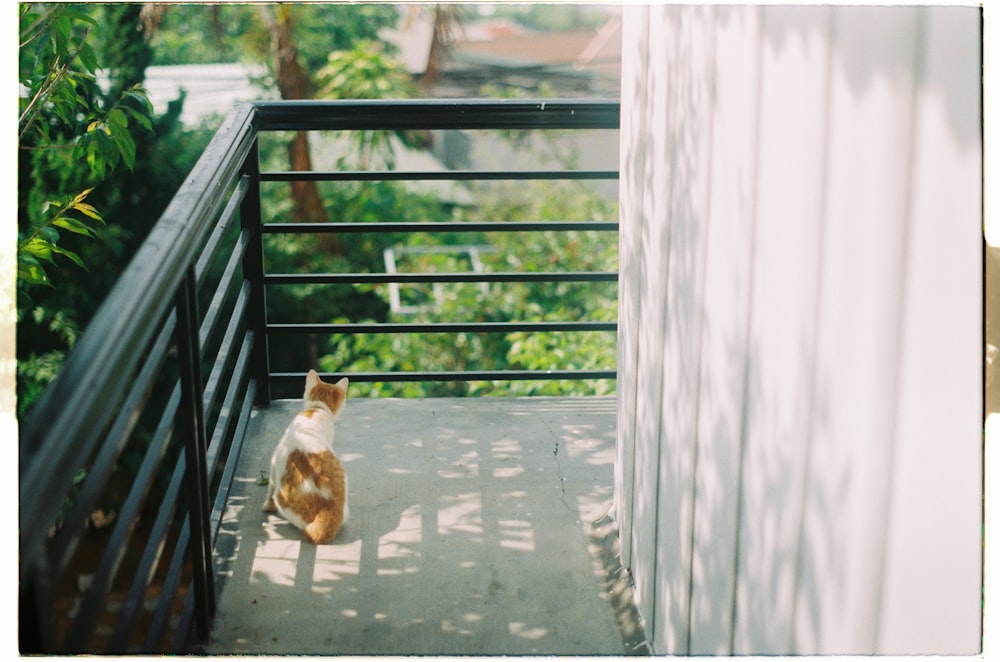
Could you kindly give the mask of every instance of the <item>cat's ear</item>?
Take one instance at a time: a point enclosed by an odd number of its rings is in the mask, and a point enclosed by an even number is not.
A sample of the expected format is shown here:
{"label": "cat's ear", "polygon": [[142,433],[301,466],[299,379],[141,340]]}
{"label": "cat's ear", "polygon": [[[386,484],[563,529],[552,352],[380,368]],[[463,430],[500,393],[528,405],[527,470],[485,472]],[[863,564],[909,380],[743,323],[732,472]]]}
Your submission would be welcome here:
{"label": "cat's ear", "polygon": [[306,391],[307,393],[320,382],[320,379],[317,372],[311,368],[307,374],[305,384]]}
{"label": "cat's ear", "polygon": [[335,384],[337,387],[343,389],[345,396],[349,385],[349,381],[347,377],[343,377]]}

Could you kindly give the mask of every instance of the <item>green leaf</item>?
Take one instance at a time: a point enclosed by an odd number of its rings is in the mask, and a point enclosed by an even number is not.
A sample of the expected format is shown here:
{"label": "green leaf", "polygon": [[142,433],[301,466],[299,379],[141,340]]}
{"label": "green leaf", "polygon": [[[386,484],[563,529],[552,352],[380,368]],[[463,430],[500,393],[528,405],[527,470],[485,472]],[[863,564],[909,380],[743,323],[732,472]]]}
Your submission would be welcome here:
{"label": "green leaf", "polygon": [[92,172],[102,177],[105,169],[103,157],[98,152],[97,144],[93,142],[88,142],[86,146],[86,159],[88,166]]}
{"label": "green leaf", "polygon": [[46,200],[41,205],[41,214],[46,215],[52,207],[56,207],[57,209],[62,207],[62,203],[60,201],[50,200]]}
{"label": "green leaf", "polygon": [[19,260],[18,264],[17,275],[18,281],[31,285],[52,285],[44,269],[36,263],[33,264],[28,262]]}
{"label": "green leaf", "polygon": [[91,25],[96,25],[96,19],[92,16],[84,11],[78,10],[70,5],[66,6],[61,6],[63,15],[70,19],[82,21]]}
{"label": "green leaf", "polygon": [[142,126],[148,131],[152,131],[153,127],[152,123],[150,119],[147,115],[137,111],[133,109],[128,109],[131,116]]}
{"label": "green leaf", "polygon": [[67,257],[81,268],[85,270],[87,269],[82,259],[74,252],[60,248],[57,246],[53,245],[52,250],[53,252]]}
{"label": "green leaf", "polygon": [[71,204],[69,208],[79,212],[92,219],[102,222],[104,221],[103,217],[97,209],[90,204],[80,202],[82,203],[77,203]]}
{"label": "green leaf", "polygon": [[45,225],[37,230],[40,234],[44,235],[43,239],[48,239],[52,243],[57,242],[59,238],[59,234],[57,230],[49,225]]}
{"label": "green leaf", "polygon": [[127,130],[128,122],[126,114],[119,108],[113,108],[108,114],[108,121],[111,129]]}
{"label": "green leaf", "polygon": [[99,63],[96,55],[93,49],[89,44],[83,43],[80,48],[78,54],[78,58],[82,65],[90,72],[95,74],[99,68]]}
{"label": "green leaf", "polygon": [[146,115],[152,115],[153,111],[153,105],[149,98],[147,90],[140,84],[136,84],[126,90],[123,95],[125,97],[130,98],[142,104],[144,110]]}
{"label": "green leaf", "polygon": [[35,236],[19,245],[18,250],[19,259],[25,259],[30,257],[32,262],[37,264],[37,260],[44,260],[48,262],[53,262],[52,254],[54,246],[51,241]]}
{"label": "green leaf", "polygon": [[94,190],[94,186],[89,188],[85,189],[79,193],[70,201],[69,206],[73,206],[82,202]]}
{"label": "green leaf", "polygon": [[136,145],[130,134],[126,132],[116,133],[112,136],[113,143],[117,146],[117,150],[127,168],[131,170],[134,166],[136,155]]}
{"label": "green leaf", "polygon": [[71,232],[89,237],[93,237],[93,232],[91,228],[79,220],[66,216],[62,216],[52,221],[52,225],[63,228]]}

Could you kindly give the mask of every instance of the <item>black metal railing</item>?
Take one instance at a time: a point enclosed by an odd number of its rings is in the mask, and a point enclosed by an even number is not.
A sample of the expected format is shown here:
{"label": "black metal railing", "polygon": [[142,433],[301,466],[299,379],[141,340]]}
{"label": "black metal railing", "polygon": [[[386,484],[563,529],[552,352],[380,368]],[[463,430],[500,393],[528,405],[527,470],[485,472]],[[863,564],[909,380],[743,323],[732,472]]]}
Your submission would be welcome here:
{"label": "black metal railing", "polygon": [[[25,653],[151,653],[189,650],[190,642],[206,639],[216,604],[212,552],[251,409],[269,403],[272,385],[300,384],[304,373],[270,372],[267,339],[294,334],[615,331],[615,323],[589,321],[405,324],[268,322],[265,289],[289,283],[317,283],[615,281],[618,273],[264,274],[264,235],[278,233],[347,233],[363,231],[352,224],[261,223],[261,181],[372,179],[616,179],[617,171],[443,172],[260,172],[259,133],[282,130],[618,129],[618,104],[610,102],[407,101],[403,102],[276,102],[240,106],[227,119],[66,360],[59,374],[21,426],[19,468],[20,532],[20,650]],[[350,374],[354,381],[503,379],[614,378],[614,370],[427,372]],[[616,230],[616,223],[541,222],[505,224],[397,223],[381,223],[383,232]]]}
{"label": "black metal railing", "polygon": [[[421,100],[398,102],[278,102],[258,104],[263,130],[301,129],[340,130],[346,129],[427,131],[448,129],[481,130],[618,130],[619,120],[618,103],[586,101],[522,102],[473,101],[451,102]],[[581,230],[614,233],[619,229],[615,221],[436,221],[402,222],[388,220],[372,223],[317,223],[283,222],[263,224],[264,236],[283,234],[348,235],[355,233],[407,234],[572,232]],[[451,283],[617,283],[617,270],[603,271],[376,273],[267,273],[264,280],[268,288],[292,285],[354,285]],[[261,173],[261,182],[313,181],[318,182],[436,181],[618,181],[617,167],[603,170],[567,169],[414,171],[389,169],[376,170],[274,171]],[[513,321],[486,323],[451,321],[442,324],[412,323],[352,324],[268,323],[268,337],[296,335],[327,337],[356,333],[387,334],[553,332],[615,332],[617,325],[612,321],[564,320],[542,324]],[[614,380],[616,373],[613,365],[600,369],[551,369],[417,370],[348,373],[354,383],[379,382],[573,380]],[[269,381],[285,395],[299,390],[306,372],[271,371]],[[610,240],[617,244],[615,233]]]}

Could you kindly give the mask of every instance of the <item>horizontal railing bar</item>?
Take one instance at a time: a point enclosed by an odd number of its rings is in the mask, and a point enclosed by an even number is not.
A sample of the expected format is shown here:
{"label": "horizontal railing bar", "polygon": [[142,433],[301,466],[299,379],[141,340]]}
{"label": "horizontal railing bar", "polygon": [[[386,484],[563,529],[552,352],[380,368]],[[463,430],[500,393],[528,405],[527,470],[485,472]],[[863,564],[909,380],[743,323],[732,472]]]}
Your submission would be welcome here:
{"label": "horizontal railing bar", "polygon": [[376,233],[390,233],[507,232],[573,231],[619,231],[619,223],[614,221],[582,221],[492,222],[452,222],[405,222],[321,223],[268,223],[261,226],[263,234]]}
{"label": "horizontal railing bar", "polygon": [[[353,382],[362,383],[385,382],[455,382],[476,381],[579,380],[616,379],[616,370],[551,370],[543,371],[521,370],[498,370],[496,371],[424,371],[402,372],[368,372],[324,373],[319,376],[325,380],[346,377]],[[272,384],[297,385],[305,380],[305,373],[283,373],[270,373]]]}
{"label": "horizontal railing bar", "polygon": [[268,324],[267,328],[268,334],[378,334],[417,333],[421,334],[434,333],[460,333],[464,332],[479,333],[582,331],[597,331],[608,332],[617,330],[617,322],[582,321],[584,322],[490,322],[468,323],[389,323],[307,324]]}
{"label": "horizontal railing bar", "polygon": [[411,100],[260,101],[253,104],[260,114],[261,130],[423,130],[446,129],[465,130],[480,129],[618,129],[620,122],[619,102],[609,100],[557,100],[475,99],[450,100],[438,99],[415,99]]}
{"label": "horizontal railing bar", "polygon": [[454,170],[452,171],[267,171],[261,173],[261,182],[322,181],[326,182],[375,181],[520,181],[531,180],[546,181],[569,180],[617,180],[620,173],[616,170],[530,170],[508,171],[478,170]]}
{"label": "horizontal railing bar", "polygon": [[474,272],[452,273],[372,273],[322,274],[275,274],[265,275],[265,285],[317,284],[335,284],[436,283],[479,283],[542,282],[618,282],[618,272],[575,272],[496,272],[478,273]]}

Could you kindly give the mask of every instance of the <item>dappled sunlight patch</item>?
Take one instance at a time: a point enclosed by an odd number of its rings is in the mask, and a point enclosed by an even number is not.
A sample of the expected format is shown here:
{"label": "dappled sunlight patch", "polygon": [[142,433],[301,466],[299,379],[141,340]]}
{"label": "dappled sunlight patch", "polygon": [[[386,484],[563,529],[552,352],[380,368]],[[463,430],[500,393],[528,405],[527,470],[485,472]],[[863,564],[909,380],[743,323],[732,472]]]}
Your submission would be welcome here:
{"label": "dappled sunlight patch", "polygon": [[500,520],[499,522],[501,535],[500,546],[504,548],[527,552],[534,552],[536,549],[534,533],[531,523],[526,521],[518,520]]}
{"label": "dappled sunlight patch", "polygon": [[588,525],[606,516],[610,509],[613,501],[614,491],[613,486],[608,486],[594,485],[589,494],[584,494],[578,495],[576,500],[578,512],[580,513],[580,520]]}
{"label": "dappled sunlight patch", "polygon": [[518,459],[523,451],[520,441],[513,439],[502,439],[491,443],[492,457],[497,460]]}
{"label": "dappled sunlight patch", "polygon": [[492,476],[495,478],[513,478],[519,476],[524,473],[524,468],[520,466],[515,466],[511,467],[498,467],[493,469]]}
{"label": "dappled sunlight patch", "polygon": [[418,471],[400,468],[389,468],[385,470],[385,472],[394,475],[415,475],[419,473]]}
{"label": "dappled sunlight patch", "polygon": [[262,541],[258,546],[250,573],[251,582],[258,583],[269,583],[281,586],[294,586],[301,541],[296,540],[273,539]]}
{"label": "dappled sunlight patch", "polygon": [[422,542],[421,519],[420,506],[417,504],[406,509],[402,514],[397,528],[380,537],[378,545],[378,558],[380,562],[390,562],[392,567],[382,566],[378,568],[376,574],[380,576],[402,575],[416,573],[418,568],[414,561],[420,557],[420,553],[413,547]]}
{"label": "dappled sunlight patch", "polygon": [[591,451],[589,457],[584,461],[588,464],[596,466],[613,466],[615,461],[616,453],[614,447],[606,447],[595,451]]}
{"label": "dappled sunlight patch", "polygon": [[408,545],[419,544],[422,540],[420,504],[416,504],[404,510],[400,517],[399,523],[396,528],[380,537],[378,548],[379,559],[392,558],[399,558],[405,556],[411,556],[418,553],[404,546]]}
{"label": "dappled sunlight patch", "polygon": [[477,492],[449,497],[442,497],[443,506],[437,512],[437,534],[442,535],[448,535],[456,533],[462,533],[483,534],[480,496]]}
{"label": "dappled sunlight patch", "polygon": [[294,561],[284,559],[277,561],[272,560],[262,564],[254,563],[254,567],[251,571],[250,580],[250,584],[270,584],[290,587],[294,586],[294,580],[296,567]]}
{"label": "dappled sunlight patch", "polygon": [[471,635],[473,631],[459,627],[454,624],[448,619],[441,620],[441,631],[444,633],[466,635]]}
{"label": "dappled sunlight patch", "polygon": [[316,547],[316,555],[313,579],[315,584],[340,580],[346,575],[357,576],[360,572],[361,539],[347,544],[320,545]]}
{"label": "dappled sunlight patch", "polygon": [[419,505],[414,505],[404,511],[400,518],[398,527],[381,537],[378,544],[378,553],[379,567],[375,574],[381,577],[385,576],[411,574],[419,571],[418,562],[421,553],[414,546],[420,544],[422,537],[420,527],[421,519]]}
{"label": "dappled sunlight patch", "polygon": [[531,640],[540,640],[548,634],[548,629],[541,627],[531,627],[525,623],[521,622],[510,622],[508,628],[511,635]]}

